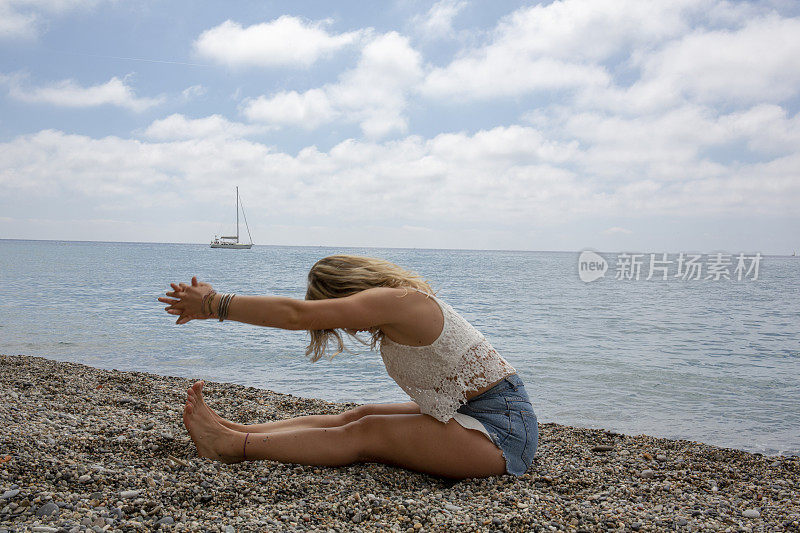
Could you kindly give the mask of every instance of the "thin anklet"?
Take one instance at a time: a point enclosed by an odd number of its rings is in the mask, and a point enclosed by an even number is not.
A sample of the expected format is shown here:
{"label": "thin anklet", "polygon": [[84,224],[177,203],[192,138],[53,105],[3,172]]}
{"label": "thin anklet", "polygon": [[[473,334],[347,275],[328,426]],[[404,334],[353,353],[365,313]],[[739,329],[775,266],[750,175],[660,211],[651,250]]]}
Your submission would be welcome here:
{"label": "thin anklet", "polygon": [[243,450],[243,460],[246,460],[246,446],[249,433],[247,433],[244,441]]}

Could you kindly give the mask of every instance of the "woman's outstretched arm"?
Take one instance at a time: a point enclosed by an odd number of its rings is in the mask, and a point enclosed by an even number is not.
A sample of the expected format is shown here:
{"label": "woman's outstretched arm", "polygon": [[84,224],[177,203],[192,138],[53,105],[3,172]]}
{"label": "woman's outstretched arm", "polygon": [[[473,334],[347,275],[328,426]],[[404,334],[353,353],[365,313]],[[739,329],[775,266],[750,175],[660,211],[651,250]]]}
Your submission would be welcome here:
{"label": "woman's outstretched arm", "polygon": [[[384,288],[372,288],[344,298],[308,301],[282,297],[236,295],[229,304],[227,319],[257,325],[292,330],[313,330],[342,328],[353,329],[365,329],[405,321],[414,316],[414,305],[404,304],[412,300],[402,298],[409,292],[404,289]],[[185,324],[193,319],[217,318],[222,295],[210,293],[214,290],[210,284],[199,282],[194,276],[190,284],[171,284],[172,290],[158,300],[169,305],[165,311],[178,317],[176,324]]]}

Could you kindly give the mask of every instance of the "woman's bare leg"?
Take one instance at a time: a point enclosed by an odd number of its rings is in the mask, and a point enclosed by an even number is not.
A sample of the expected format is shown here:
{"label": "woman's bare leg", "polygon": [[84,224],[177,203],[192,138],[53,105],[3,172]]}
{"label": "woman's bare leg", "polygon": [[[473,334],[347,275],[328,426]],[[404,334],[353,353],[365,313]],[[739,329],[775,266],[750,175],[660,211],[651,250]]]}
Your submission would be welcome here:
{"label": "woman's bare leg", "polygon": [[505,462],[499,449],[480,432],[464,428],[453,420],[444,424],[427,415],[415,414],[368,415],[346,425],[337,427],[303,428],[273,433],[244,433],[232,430],[218,423],[204,404],[189,397],[184,408],[184,422],[201,456],[227,462],[238,462],[243,460],[266,459],[283,462],[325,466],[339,466],[360,462],[379,462],[435,475],[456,478],[483,477],[505,473]]}
{"label": "woman's bare leg", "polygon": [[310,415],[259,424],[247,425],[240,424],[227,420],[214,411],[204,400],[202,392],[205,382],[199,381],[187,390],[188,396],[204,404],[213,417],[222,425],[233,430],[246,433],[267,433],[306,428],[322,428],[342,426],[355,421],[365,416],[381,414],[420,414],[420,408],[415,402],[376,404],[366,404],[336,415]]}

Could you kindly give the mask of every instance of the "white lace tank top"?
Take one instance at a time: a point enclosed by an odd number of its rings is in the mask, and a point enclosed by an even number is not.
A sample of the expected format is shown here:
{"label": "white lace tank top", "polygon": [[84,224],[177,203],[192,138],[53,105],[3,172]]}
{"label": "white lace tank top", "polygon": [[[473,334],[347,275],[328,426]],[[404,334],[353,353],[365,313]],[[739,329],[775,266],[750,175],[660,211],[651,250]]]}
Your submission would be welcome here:
{"label": "white lace tank top", "polygon": [[427,414],[443,422],[450,420],[461,405],[467,402],[467,392],[481,389],[517,371],[497,353],[484,336],[455,311],[450,305],[427,293],[419,291],[433,298],[441,308],[444,319],[444,325],[439,337],[431,344],[417,347],[396,343],[384,335],[379,349],[388,373],[398,384],[420,407],[422,413]]}

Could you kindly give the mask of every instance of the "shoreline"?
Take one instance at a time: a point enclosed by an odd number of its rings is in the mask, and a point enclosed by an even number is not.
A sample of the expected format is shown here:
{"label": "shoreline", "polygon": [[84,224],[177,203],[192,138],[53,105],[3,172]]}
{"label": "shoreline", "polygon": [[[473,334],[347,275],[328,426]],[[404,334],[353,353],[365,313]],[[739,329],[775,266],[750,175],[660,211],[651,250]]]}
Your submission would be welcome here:
{"label": "shoreline", "polygon": [[[538,530],[599,531],[622,528],[628,531],[696,530],[719,531],[800,531],[800,456],[767,456],[690,441],[618,434],[598,429],[575,428],[552,423],[540,424],[540,444],[533,466],[521,479],[508,476],[454,482],[383,465],[363,464],[337,468],[303,466],[265,461],[225,465],[198,457],[180,419],[189,379],[103,369],[37,357],[0,354],[0,531],[142,531],[150,529],[232,531],[295,530],[358,531],[525,531]],[[338,413],[356,405],[327,402],[210,380],[205,390],[209,403],[224,417],[246,424],[308,414]]]}

